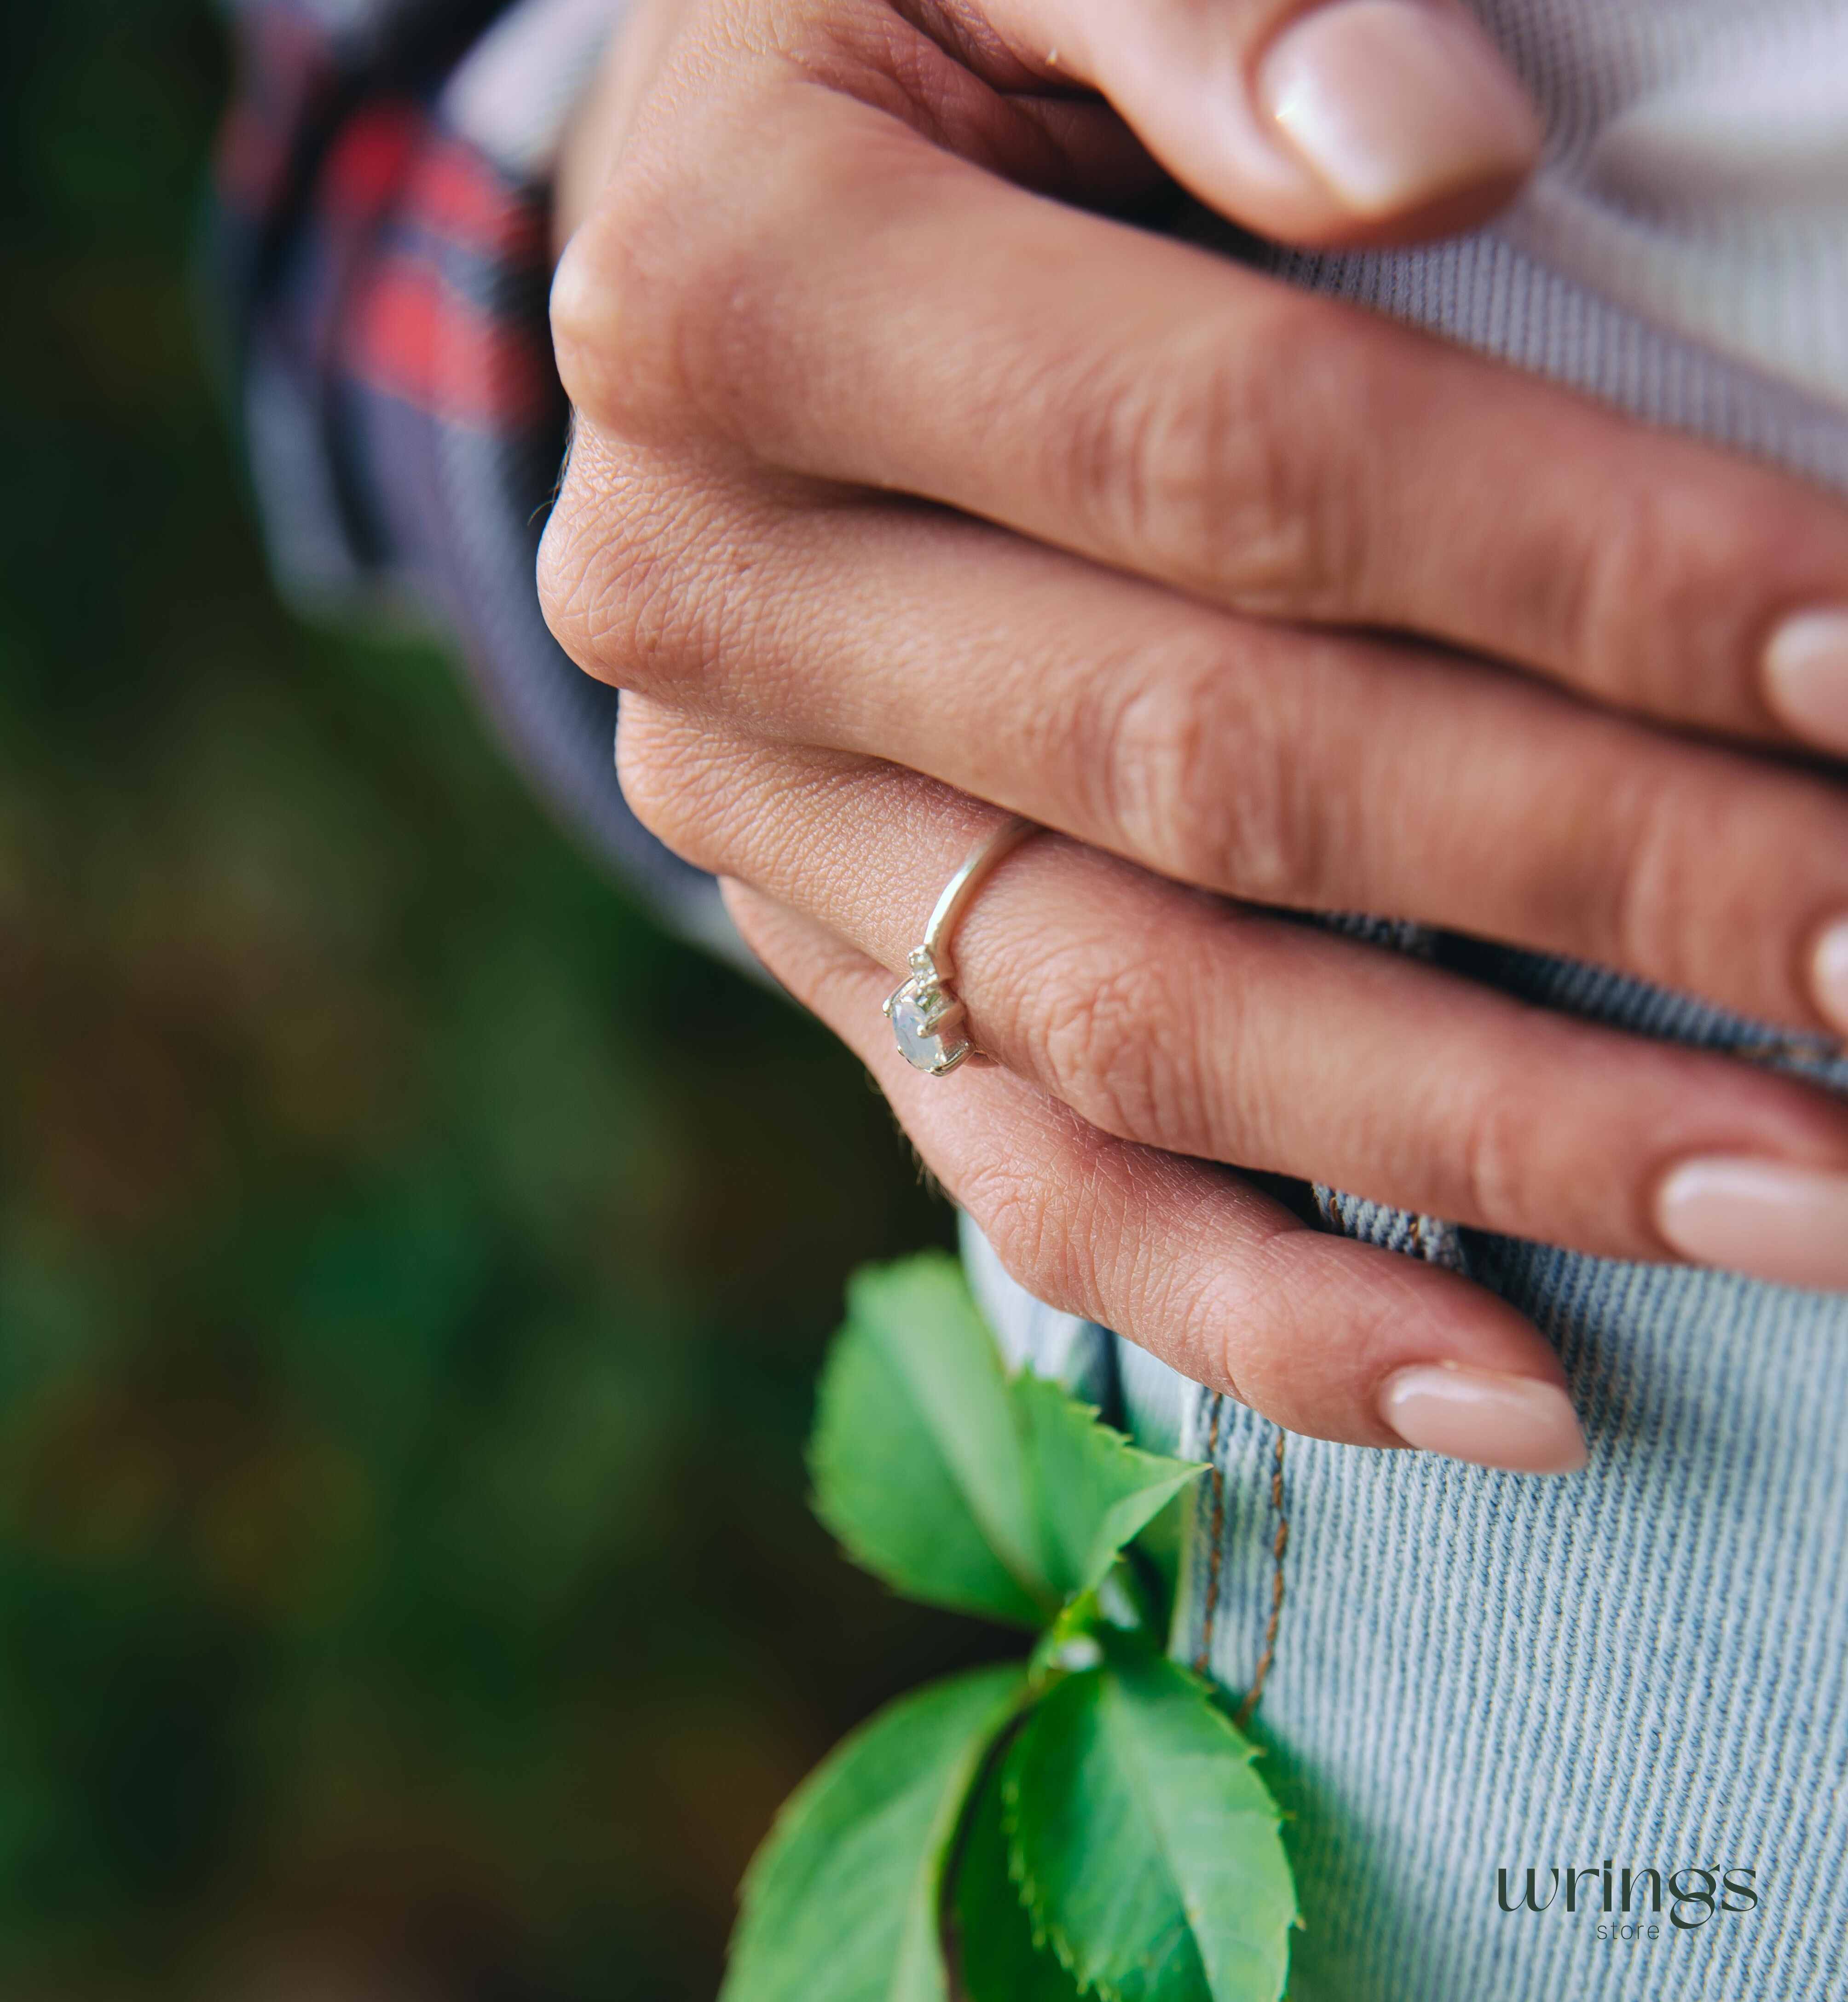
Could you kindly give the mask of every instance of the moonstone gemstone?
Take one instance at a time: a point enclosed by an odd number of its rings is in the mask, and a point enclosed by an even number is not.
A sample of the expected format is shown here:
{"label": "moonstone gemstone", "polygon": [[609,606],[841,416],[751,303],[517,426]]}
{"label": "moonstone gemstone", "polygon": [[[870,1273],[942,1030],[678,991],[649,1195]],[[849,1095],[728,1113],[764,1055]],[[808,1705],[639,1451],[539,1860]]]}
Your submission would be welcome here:
{"label": "moonstone gemstone", "polygon": [[898,1045],[908,1062],[922,1072],[936,1070],[947,1060],[950,1049],[941,1036],[929,1031],[926,1025],[926,1017],[924,1003],[915,996],[901,992],[894,1001],[889,1017]]}

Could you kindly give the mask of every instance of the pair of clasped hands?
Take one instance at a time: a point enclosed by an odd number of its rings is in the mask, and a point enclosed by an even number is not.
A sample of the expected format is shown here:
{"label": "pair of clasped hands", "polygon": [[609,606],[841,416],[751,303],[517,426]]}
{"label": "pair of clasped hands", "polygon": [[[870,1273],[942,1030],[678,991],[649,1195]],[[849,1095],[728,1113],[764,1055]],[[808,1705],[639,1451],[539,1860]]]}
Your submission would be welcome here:
{"label": "pair of clasped hands", "polygon": [[[1848,791],[1827,760],[1848,753],[1848,509],[1829,496],[1123,220],[1173,183],[1256,233],[1304,246],[1407,242],[1473,225],[1518,190],[1542,144],[1529,99],[1468,13],[1436,0],[640,0],[567,148],[553,329],[577,430],[539,566],[547,616],[578,663],[625,691],[618,764],[635,811],[671,847],[716,874],[753,950],[867,1062],[928,1165],[1035,1295],[1111,1327],[1296,1432],[1543,1474],[1576,1469],[1585,1449],[1553,1349],[1512,1306],[1450,1272],[1320,1232],[1233,1168],[1315,1181],[1473,1226],[1617,1258],[1710,1264],[1807,1287],[1848,1289],[1848,1104],[1786,1076],[1533,1010],[1434,968],[1288,919],[1277,909],[1379,912],[1602,964],[1801,1032],[1848,1031]],[[935,1081],[902,1062],[880,1010],[941,885],[1004,811],[1045,825],[982,888],[957,937],[958,988],[989,1062]]]}

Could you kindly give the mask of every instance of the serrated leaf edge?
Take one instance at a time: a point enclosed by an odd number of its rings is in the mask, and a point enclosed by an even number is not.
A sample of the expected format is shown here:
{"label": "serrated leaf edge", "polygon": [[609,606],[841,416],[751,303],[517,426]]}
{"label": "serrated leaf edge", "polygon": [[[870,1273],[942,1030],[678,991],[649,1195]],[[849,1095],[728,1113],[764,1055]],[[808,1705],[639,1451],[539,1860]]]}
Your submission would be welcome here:
{"label": "serrated leaf edge", "polygon": [[[1017,1822],[1021,1790],[1012,1765],[1013,1753],[1034,1721],[1030,1714],[1009,1745],[1000,1774],[1002,1827],[1009,1875],[1028,1918],[1036,1950],[1051,1951],[1081,1996],[1095,1994],[1104,2002],[1126,2002],[1122,1992],[1107,1980],[1084,1976],[1075,1963],[1074,1950],[1048,1915],[1044,1894],[1020,1849]],[[1101,1673],[1101,1670],[1086,1670],[1086,1673]]]}
{"label": "serrated leaf edge", "polygon": [[[896,1707],[933,1689],[960,1681],[992,1676],[999,1687],[1002,1672],[1015,1665],[998,1663],[938,1678],[890,1700],[842,1737],[779,1807],[741,1876],[736,1896],[736,1913],[727,1944],[725,1973],[718,2002],[724,2002],[731,1978],[732,1964],[761,1892],[763,1877],[786,1835],[806,1819],[812,1804],[811,1789],[821,1774],[839,1761]],[[1011,1703],[1004,1708],[997,1700],[994,1726],[973,1756],[953,1814],[949,1817],[944,1847],[939,1859],[939,1894],[947,1881],[958,1836],[973,1800],[975,1784],[996,1746],[1014,1733],[1022,1717],[1030,1711],[1029,1685],[1020,1671]]]}
{"label": "serrated leaf edge", "polygon": [[[1141,1494],[1122,1497],[1110,1513],[1160,1491],[1159,1497],[1129,1533],[1114,1540],[1111,1553],[1063,1603],[1066,1608],[1098,1588],[1141,1531],[1175,1497],[1209,1471],[1207,1463],[1181,1460],[1177,1456],[1151,1452],[1104,1419],[1100,1407],[1076,1396],[1055,1379],[1040,1376],[1029,1361],[1007,1376],[1009,1389],[1028,1381],[1049,1388],[1100,1433],[1114,1449],[1153,1469],[1169,1470],[1150,1481]],[[1025,1427],[1027,1412],[1016,1404],[1013,1409],[1016,1425]]]}
{"label": "serrated leaf edge", "polygon": [[[1084,1976],[1073,1962],[1075,1951],[1048,1913],[1044,1893],[1021,1850],[1017,1825],[1021,1790],[1012,1764],[1014,1751],[1032,1725],[1031,1711],[1020,1718],[1005,1752],[999,1779],[1002,1801],[1002,1820],[1009,1870],[1030,1921],[1036,1948],[1050,1949],[1082,1995],[1096,1995],[1101,2002],[1128,2002],[1124,1990],[1104,1978]],[[1264,1755],[1225,1713],[1216,1685],[1187,1665],[1163,1655],[1159,1658],[1191,1688],[1201,1703],[1232,1739],[1244,1766],[1254,1768]],[[1288,1871],[1292,1909],[1286,1930],[1304,1929],[1292,1871]],[[1268,1823],[1281,1846],[1284,1815],[1266,1787],[1264,1792],[1272,1805]],[[1083,1672],[1102,1677],[1107,1671],[1103,1667]]]}
{"label": "serrated leaf edge", "polygon": [[[999,1683],[1000,1671],[1013,1665],[999,1662],[989,1668],[976,1668],[936,1678],[901,1693],[875,1710],[839,1738],[779,1805],[741,1877],[736,1901],[741,1913],[750,1903],[763,1868],[786,1829],[805,1818],[813,1784],[824,1771],[842,1760],[898,1706],[950,1683],[992,1673]],[[1020,1712],[1018,1704],[1001,1717],[994,1735],[984,1742],[984,1755]]]}
{"label": "serrated leaf edge", "polygon": [[[1163,1653],[1159,1658],[1167,1669],[1192,1688],[1203,1705],[1233,1741],[1245,1767],[1256,1770],[1267,1756],[1264,1749],[1247,1735],[1228,1711],[1228,1696],[1219,1685],[1185,1662]],[[1260,1772],[1255,1774],[1271,1808],[1267,1819],[1284,1852],[1291,1893],[1292,1912],[1288,1927],[1294,1931],[1305,1929],[1296,1893],[1294,1871],[1288,1869],[1288,1850],[1282,1839],[1283,1826],[1292,1819],[1279,1803]]]}
{"label": "serrated leaf edge", "polygon": [[1132,1437],[1107,1421],[1101,1414],[1101,1407],[1075,1394],[1055,1378],[1041,1376],[1029,1360],[1007,1374],[1009,1384],[1030,1379],[1057,1391],[1069,1405],[1082,1414],[1116,1446],[1140,1459],[1188,1470],[1191,1474],[1207,1472],[1208,1463],[1182,1460],[1176,1456],[1157,1453],[1136,1444]]}
{"label": "serrated leaf edge", "polygon": [[[821,1441],[830,1432],[825,1417],[834,1395],[832,1361],[840,1344],[856,1331],[857,1324],[849,1315],[835,1334],[819,1375],[814,1413],[804,1449],[803,1463],[809,1484],[809,1508],[856,1567],[873,1578],[889,1596],[910,1603],[933,1605],[962,1615],[1030,1632],[1045,1621],[1045,1611],[1036,1606],[1030,1617],[1024,1611],[1010,1615],[988,1605],[923,1595],[912,1589],[894,1584],[886,1575],[879,1560],[857,1535],[849,1521],[826,1502]],[[1002,1572],[1013,1582],[1029,1606],[1035,1604],[1032,1589],[995,1546],[987,1527],[971,1508],[971,1518]]]}

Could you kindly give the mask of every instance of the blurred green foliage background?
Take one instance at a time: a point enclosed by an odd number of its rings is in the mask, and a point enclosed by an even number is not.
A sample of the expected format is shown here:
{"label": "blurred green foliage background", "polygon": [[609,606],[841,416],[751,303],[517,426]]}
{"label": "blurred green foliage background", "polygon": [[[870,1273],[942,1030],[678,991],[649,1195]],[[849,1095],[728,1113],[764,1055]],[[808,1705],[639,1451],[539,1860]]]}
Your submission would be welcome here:
{"label": "blurred green foliage background", "polygon": [[500,760],[446,663],[430,650],[302,630],[271,599],[200,344],[187,267],[225,70],[219,24],[202,0],[7,0],[0,23],[0,996],[6,1115],[0,1132],[0,1993],[12,2002],[173,1996],[334,2002],[710,1996],[739,1872],[778,1801],[839,1733],[887,1694],[984,1646],[973,1631],[898,1605],[847,1568],[806,1512],[800,1456],[814,1369],[850,1265],[949,1235],[856,1067],[781,1002],[664,940],[556,830]]}

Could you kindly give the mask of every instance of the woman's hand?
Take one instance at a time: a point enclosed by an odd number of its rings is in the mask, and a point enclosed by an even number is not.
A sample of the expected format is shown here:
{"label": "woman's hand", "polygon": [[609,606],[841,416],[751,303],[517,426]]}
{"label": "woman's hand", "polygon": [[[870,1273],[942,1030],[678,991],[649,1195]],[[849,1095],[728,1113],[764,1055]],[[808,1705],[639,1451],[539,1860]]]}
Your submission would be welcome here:
{"label": "woman's hand", "polygon": [[[991,9],[865,0],[665,0],[614,63],[564,188],[584,216],[559,270],[553,323],[578,431],[541,563],[553,630],[584,666],[626,689],[620,764],[635,808],[673,847],[729,879],[734,913],[765,962],[866,1059],[929,1164],[1036,1294],[1111,1325],[1298,1431],[1546,1471],[1576,1464],[1580,1444],[1552,1351],[1510,1308],[1445,1272],[1319,1233],[1216,1162],[1316,1180],[1479,1227],[1630,1258],[1688,1257],[1810,1285],[1848,1285],[1848,1108],[1780,1076],[1575,1023],[1247,905],[1376,911],[1602,962],[1801,1031],[1848,1027],[1848,797],[1774,755],[1801,741],[1848,748],[1847,513],[1814,491],[1643,427],[1421,337],[1093,213],[1158,184],[1151,156],[1242,222],[1305,239],[1358,239],[1484,213],[1532,157],[1533,128],[1505,79],[1478,89],[1423,170],[1391,91],[1341,103],[1357,47],[1407,49],[1428,29],[1431,101],[1494,61],[1459,12],[1369,0],[1324,8],[998,0]],[[1001,807],[1057,828],[1002,866],[958,934],[958,988],[993,1066],[929,1080],[899,1059],[878,1010],[939,888]],[[1398,168],[1335,172],[1330,132]]]}

